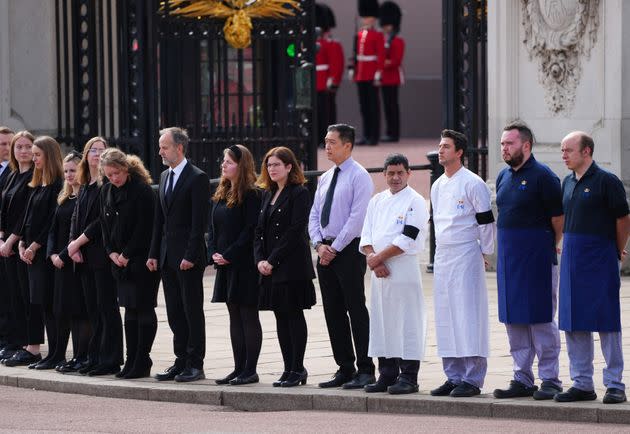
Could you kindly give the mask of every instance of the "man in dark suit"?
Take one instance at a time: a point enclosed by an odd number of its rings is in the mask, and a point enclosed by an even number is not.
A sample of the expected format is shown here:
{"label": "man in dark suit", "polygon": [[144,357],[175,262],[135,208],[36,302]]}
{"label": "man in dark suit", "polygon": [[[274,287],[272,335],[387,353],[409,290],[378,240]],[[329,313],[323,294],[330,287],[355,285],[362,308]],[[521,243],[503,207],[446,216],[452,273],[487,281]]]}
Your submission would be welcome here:
{"label": "man in dark suit", "polygon": [[[9,166],[10,152],[10,144],[13,137],[14,133],[10,128],[4,126],[0,126],[0,202],[6,181],[11,170]],[[6,346],[9,351],[9,343],[10,321],[10,303],[8,291],[4,282],[0,290],[0,353]],[[0,277],[3,282],[6,278],[3,263],[0,263]],[[0,241],[1,246],[3,241]]]}
{"label": "man in dark suit", "polygon": [[147,266],[152,272],[160,269],[163,285],[169,325],[174,335],[174,352],[176,356],[175,364],[154,377],[159,381],[174,380],[180,382],[188,382],[204,379],[203,362],[205,354],[205,319],[203,309],[203,291],[202,278],[207,263],[204,233],[207,224],[208,202],[210,195],[208,175],[187,161],[185,155],[189,139],[186,131],[176,126],[160,131],[159,152],[164,164],[170,167],[161,174],[159,186],[159,199],[156,204],[155,216],[152,240]]}

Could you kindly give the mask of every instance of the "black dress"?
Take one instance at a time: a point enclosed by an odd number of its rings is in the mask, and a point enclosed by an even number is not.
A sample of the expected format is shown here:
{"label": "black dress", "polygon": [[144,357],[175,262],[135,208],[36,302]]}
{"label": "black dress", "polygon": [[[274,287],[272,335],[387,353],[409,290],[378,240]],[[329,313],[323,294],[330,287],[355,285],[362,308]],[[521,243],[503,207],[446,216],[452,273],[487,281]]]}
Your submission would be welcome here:
{"label": "black dress", "polygon": [[31,303],[52,306],[53,294],[53,266],[46,256],[48,237],[56,209],[56,201],[64,181],[60,178],[48,185],[35,187],[29,199],[22,229],[20,233],[27,246],[34,242],[38,243],[41,247],[36,253],[30,266],[28,267],[30,298]]}
{"label": "black dress", "polygon": [[256,229],[255,248],[255,261],[268,260],[274,268],[271,276],[261,276],[260,281],[261,287],[259,305],[259,310],[289,311],[299,309],[308,309],[316,303],[315,289],[312,280],[315,276],[306,231],[310,209],[310,195],[307,189],[300,185],[287,185],[272,206],[271,201],[276,191],[270,191],[265,194],[258,224]]}
{"label": "black dress", "polygon": [[108,255],[113,252],[122,253],[129,261],[127,267],[119,267],[111,262],[111,269],[117,284],[119,306],[127,308],[142,310],[154,308],[157,304],[157,295],[160,277],[158,273],[150,272],[146,266],[151,241],[155,195],[150,185],[138,180],[133,175],[124,185],[119,188],[111,184],[105,184],[101,189],[101,224],[105,249]]}
{"label": "black dress", "polygon": [[60,269],[55,268],[54,277],[53,314],[58,317],[83,316],[87,315],[84,297],[79,274],[76,269],[76,265],[68,255],[67,250],[67,246],[69,242],[71,219],[77,199],[76,196],[70,196],[60,205],[58,205],[49,234],[47,250],[47,257],[50,258],[53,254],[57,254],[64,263],[64,267]]}
{"label": "black dress", "polygon": [[253,255],[253,238],[260,207],[260,190],[250,190],[246,195],[242,204],[229,208],[225,201],[212,202],[209,216],[208,261],[213,264],[212,257],[213,253],[219,253],[231,263],[227,265],[215,265],[216,273],[212,302],[223,302],[256,306],[259,298],[258,274]]}

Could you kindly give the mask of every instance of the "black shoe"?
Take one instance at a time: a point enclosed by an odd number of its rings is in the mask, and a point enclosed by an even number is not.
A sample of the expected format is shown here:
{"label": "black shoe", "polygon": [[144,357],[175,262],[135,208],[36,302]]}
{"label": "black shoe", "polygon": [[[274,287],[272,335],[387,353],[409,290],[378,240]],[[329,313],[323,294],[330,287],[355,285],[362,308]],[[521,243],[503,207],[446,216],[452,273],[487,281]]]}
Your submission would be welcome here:
{"label": "black shoe", "polygon": [[539,388],[536,386],[529,387],[524,384],[520,382],[515,380],[511,380],[508,389],[495,389],[493,393],[494,397],[498,399],[514,398],[521,397],[531,397]]}
{"label": "black shoe", "polygon": [[337,371],[334,375],[332,379],[328,381],[319,383],[317,387],[323,388],[327,388],[340,387],[344,384],[348,382],[352,379],[353,374],[347,374],[340,371]]}
{"label": "black shoe", "polygon": [[65,360],[59,360],[49,359],[47,360],[43,360],[35,364],[34,369],[37,370],[47,370],[54,369],[61,363],[59,362],[64,362],[65,364]]}
{"label": "black shoe", "polygon": [[177,382],[191,382],[206,379],[205,374],[202,369],[192,368],[185,368],[182,372],[175,376],[174,379]]}
{"label": "black shoe", "polygon": [[281,387],[294,387],[300,385],[305,385],[308,377],[308,373],[305,368],[300,372],[296,372],[292,371],[287,379],[281,383]]}
{"label": "black shoe", "polygon": [[282,382],[287,380],[290,374],[290,371],[284,371],[280,378],[272,383],[272,386],[275,387],[281,387]]}
{"label": "black shoe", "polygon": [[174,380],[176,376],[183,372],[184,369],[175,365],[172,365],[172,366],[168,368],[162,373],[157,374],[153,377],[159,381],[165,381]]}
{"label": "black shoe", "polygon": [[480,389],[473,385],[466,382],[462,382],[450,392],[450,397],[471,397],[480,394]]}
{"label": "black shoe", "polygon": [[396,137],[386,135],[380,138],[380,142],[387,143],[395,143],[399,141],[399,139],[400,138]]}
{"label": "black shoe", "polygon": [[122,369],[116,374],[115,375],[116,378],[123,378],[132,370],[134,362],[127,359],[127,360]]}
{"label": "black shoe", "polygon": [[20,347],[14,346],[5,346],[0,352],[0,360],[4,361],[5,360],[10,359],[15,353],[21,349]]}
{"label": "black shoe", "polygon": [[570,387],[567,391],[562,393],[557,393],[554,397],[555,402],[566,402],[583,401],[587,401],[596,400],[598,395],[593,391],[585,391],[578,389],[574,387]]}
{"label": "black shoe", "polygon": [[373,374],[361,373],[357,373],[351,380],[343,384],[342,388],[347,390],[350,389],[363,389],[366,385],[371,384],[376,382],[376,378]]}
{"label": "black shoe", "polygon": [[120,378],[127,379],[134,379],[150,377],[150,374],[151,366],[141,367],[137,367],[135,366],[130,370],[122,377]]}
{"label": "black shoe", "polygon": [[223,385],[227,384],[233,379],[237,377],[238,377],[238,375],[237,371],[232,371],[232,372],[225,377],[224,377],[220,379],[216,379],[215,382],[218,385]]}
{"label": "black shoe", "polygon": [[117,374],[120,370],[120,366],[114,365],[102,364],[104,365],[98,365],[88,372],[87,373],[88,376],[97,376],[110,375]]}
{"label": "black shoe", "polygon": [[418,384],[415,384],[403,379],[398,379],[394,385],[388,387],[387,390],[388,393],[394,395],[416,393],[420,390]]}
{"label": "black shoe", "polygon": [[538,390],[533,393],[533,400],[548,400],[553,399],[556,394],[562,392],[562,388],[558,386],[551,382],[543,381],[541,385],[539,390]]}
{"label": "black shoe", "polygon": [[620,389],[614,388],[607,388],[606,392],[603,399],[603,404],[612,404],[621,403],[626,401],[626,395],[624,391]]}
{"label": "black shoe", "polygon": [[22,349],[17,351],[10,359],[5,360],[4,364],[9,367],[22,366],[27,366],[31,364],[39,361],[42,359],[41,354],[35,355],[26,350]]}
{"label": "black shoe", "polygon": [[238,376],[235,378],[229,381],[229,384],[234,386],[237,385],[241,385],[257,383],[259,382],[259,377],[257,373],[254,373],[254,374],[246,376]]}
{"label": "black shoe", "polygon": [[98,364],[97,363],[88,361],[82,367],[77,370],[78,373],[85,375],[92,370],[98,366]]}
{"label": "black shoe", "polygon": [[430,395],[433,396],[446,396],[450,395],[451,391],[455,389],[457,385],[447,380],[445,383],[437,388],[430,391]]}
{"label": "black shoe", "polygon": [[364,387],[365,393],[380,393],[387,392],[388,387],[394,385],[397,381],[387,381],[382,379],[382,377],[378,377],[380,378],[374,383],[369,384]]}

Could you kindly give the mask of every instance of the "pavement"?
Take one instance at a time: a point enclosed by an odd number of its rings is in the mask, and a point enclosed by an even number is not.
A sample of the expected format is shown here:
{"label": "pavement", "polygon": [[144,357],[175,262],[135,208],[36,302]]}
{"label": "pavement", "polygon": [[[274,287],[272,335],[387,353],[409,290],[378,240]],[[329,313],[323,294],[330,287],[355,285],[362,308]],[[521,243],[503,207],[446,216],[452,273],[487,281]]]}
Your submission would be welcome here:
{"label": "pavement", "polygon": [[[488,361],[488,372],[481,396],[470,398],[431,397],[428,391],[444,383],[441,361],[437,355],[433,315],[432,275],[425,272],[428,259],[428,250],[420,260],[423,273],[423,288],[428,314],[427,345],[419,376],[420,392],[412,395],[394,396],[336,389],[319,389],[316,383],[329,379],[336,370],[327,332],[317,280],[318,303],[305,314],[309,330],[305,361],[309,374],[307,386],[285,389],[272,387],[271,383],[282,374],[283,365],[277,339],[273,312],[261,312],[263,342],[258,367],[260,384],[241,386],[216,386],[213,380],[232,372],[233,364],[229,335],[228,313],[224,304],[210,304],[215,271],[209,267],[204,278],[207,352],[205,362],[206,380],[189,384],[161,383],[149,378],[137,380],[119,380],[112,377],[86,377],[75,374],[60,374],[53,371],[35,371],[22,367],[10,368],[0,365],[0,385],[68,393],[121,398],[218,405],[249,411],[314,410],[442,415],[554,420],[630,424],[630,404],[605,405],[600,402],[605,390],[602,384],[603,358],[595,343],[595,379],[598,402],[560,404],[550,401],[535,401],[528,398],[497,400],[490,395],[495,388],[507,386],[512,377],[512,364],[504,326],[497,319],[496,273],[486,273],[490,308],[490,337],[491,355]],[[152,353],[154,364],[152,373],[160,372],[173,363],[172,336],[167,321],[163,295],[160,290],[157,309],[158,331]],[[390,146],[391,150],[417,155],[411,164],[424,164],[422,157],[433,147],[428,144],[409,143],[406,148]],[[372,148],[358,148],[357,159],[364,164],[375,164],[389,149],[380,146]],[[623,276],[621,291],[622,318],[630,313],[630,278]],[[562,335],[562,351],[560,357],[560,374],[566,388],[570,386],[567,352]],[[420,193],[425,183],[428,192],[428,173],[424,172],[414,177]],[[369,297],[369,274],[366,274],[366,289]],[[623,349],[628,354],[626,342]]]}

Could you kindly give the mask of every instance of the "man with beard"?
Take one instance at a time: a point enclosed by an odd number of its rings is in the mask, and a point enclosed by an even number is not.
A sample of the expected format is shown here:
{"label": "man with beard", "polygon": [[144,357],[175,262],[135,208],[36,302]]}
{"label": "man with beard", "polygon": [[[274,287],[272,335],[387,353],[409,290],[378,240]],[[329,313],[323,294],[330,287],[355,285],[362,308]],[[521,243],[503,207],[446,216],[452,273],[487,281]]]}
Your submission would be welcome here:
{"label": "man with beard", "polygon": [[[514,378],[507,389],[495,389],[494,396],[499,399],[532,396],[537,400],[552,399],[556,393],[562,392],[561,382],[558,377],[560,342],[558,326],[555,320],[558,286],[558,266],[556,247],[562,237],[563,213],[560,180],[547,166],[537,162],[532,153],[534,140],[532,132],[524,123],[515,122],[505,126],[501,139],[501,148],[503,159],[509,165],[499,173],[496,184],[498,215],[497,223],[498,235],[497,275],[499,319],[506,327],[514,368]],[[540,390],[534,385],[533,360],[538,356],[538,374],[542,382]]]}

